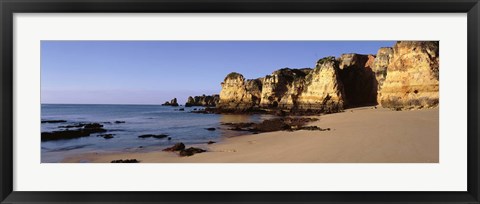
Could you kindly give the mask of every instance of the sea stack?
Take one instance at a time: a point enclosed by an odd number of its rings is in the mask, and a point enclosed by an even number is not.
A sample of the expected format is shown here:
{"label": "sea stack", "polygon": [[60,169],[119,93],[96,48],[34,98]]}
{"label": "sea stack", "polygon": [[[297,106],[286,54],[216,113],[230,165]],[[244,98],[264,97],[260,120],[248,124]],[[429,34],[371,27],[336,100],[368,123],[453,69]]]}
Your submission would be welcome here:
{"label": "sea stack", "polygon": [[163,104],[161,105],[164,106],[179,106],[179,104],[177,102],[177,98],[173,98],[170,102],[168,101],[167,101]]}

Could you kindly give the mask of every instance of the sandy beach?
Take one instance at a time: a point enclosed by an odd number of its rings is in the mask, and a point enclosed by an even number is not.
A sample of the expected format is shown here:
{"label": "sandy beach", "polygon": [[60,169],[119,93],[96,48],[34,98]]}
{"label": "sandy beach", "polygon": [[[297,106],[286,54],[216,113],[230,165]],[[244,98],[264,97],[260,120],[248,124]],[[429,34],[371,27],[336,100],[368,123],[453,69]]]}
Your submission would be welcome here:
{"label": "sandy beach", "polygon": [[205,144],[193,145],[207,150],[207,152],[198,154],[188,157],[181,157],[172,152],[164,152],[160,150],[147,152],[109,153],[92,152],[66,158],[63,162],[82,162],[105,163],[120,159],[136,159],[143,163],[439,163],[439,108],[417,110],[395,111],[382,108],[364,107],[355,109],[349,109],[341,113],[318,116],[320,120],[310,123],[323,128],[330,128],[332,131],[315,131],[301,130],[292,132],[284,131],[272,132],[227,138],[218,143],[209,145]]}

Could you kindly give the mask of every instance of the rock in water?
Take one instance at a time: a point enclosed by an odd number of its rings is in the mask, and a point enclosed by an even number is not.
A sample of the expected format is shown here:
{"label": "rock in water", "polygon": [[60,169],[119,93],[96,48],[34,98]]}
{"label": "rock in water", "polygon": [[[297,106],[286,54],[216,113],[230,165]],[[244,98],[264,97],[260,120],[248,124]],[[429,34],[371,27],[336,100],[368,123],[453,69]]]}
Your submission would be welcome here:
{"label": "rock in water", "polygon": [[398,109],[413,108],[434,107],[438,105],[439,101],[439,41],[398,41],[393,48],[393,56],[387,68],[387,74],[384,82],[381,88],[380,104],[384,107]]}
{"label": "rock in water", "polygon": [[175,98],[173,99],[169,102],[170,101],[166,101],[163,105],[162,103],[162,106],[175,106],[175,107],[180,105],[177,103],[177,98]]}
{"label": "rock in water", "polygon": [[166,134],[160,134],[156,135],[152,134],[144,134],[146,135],[141,135],[137,137],[140,138],[153,138],[160,139],[168,137],[168,135]]}
{"label": "rock in water", "polygon": [[113,138],[114,134],[101,134],[97,136],[99,137],[103,137],[105,139],[110,139],[114,138],[114,136]]}
{"label": "rock in water", "polygon": [[42,120],[41,123],[61,123],[68,122],[66,120]]}
{"label": "rock in water", "polygon": [[104,126],[98,123],[91,123],[89,124],[84,124],[83,128],[72,130],[64,130],[49,132],[42,132],[41,135],[41,141],[59,140],[64,139],[72,139],[82,137],[90,136],[90,134],[107,132],[108,131],[102,127]]}

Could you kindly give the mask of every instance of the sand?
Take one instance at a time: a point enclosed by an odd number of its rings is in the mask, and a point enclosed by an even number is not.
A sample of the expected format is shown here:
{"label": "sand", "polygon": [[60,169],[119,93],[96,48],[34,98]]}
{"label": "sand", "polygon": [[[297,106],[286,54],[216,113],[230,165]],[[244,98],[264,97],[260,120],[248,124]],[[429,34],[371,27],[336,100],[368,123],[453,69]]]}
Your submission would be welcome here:
{"label": "sand", "polygon": [[180,157],[176,154],[171,152],[153,151],[147,152],[109,153],[88,153],[67,158],[63,162],[109,162],[119,159],[136,159],[144,163],[274,163],[439,163],[439,108],[432,109],[397,111],[382,108],[364,107],[365,108],[349,109],[344,112],[320,116],[320,120],[309,124],[325,128],[330,128],[332,131],[311,131],[303,130],[291,132],[283,131],[264,133],[227,138],[220,142],[210,145],[202,144],[193,146],[205,148],[209,151],[188,157]]}

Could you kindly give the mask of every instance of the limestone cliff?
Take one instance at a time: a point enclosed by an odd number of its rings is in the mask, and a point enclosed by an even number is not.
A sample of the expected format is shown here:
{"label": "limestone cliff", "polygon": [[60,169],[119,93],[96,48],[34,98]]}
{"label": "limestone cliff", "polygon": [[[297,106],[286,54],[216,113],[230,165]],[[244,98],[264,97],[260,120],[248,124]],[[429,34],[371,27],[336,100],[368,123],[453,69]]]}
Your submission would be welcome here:
{"label": "limestone cliff", "polygon": [[439,43],[431,41],[403,41],[395,44],[393,48],[380,48],[376,55],[365,55],[352,53],[344,54],[337,58],[333,57],[328,57],[318,60],[314,69],[306,68],[300,69],[282,68],[262,78],[247,80],[239,73],[231,73],[224,79],[217,106],[221,110],[235,110],[239,111],[257,109],[302,110],[306,112],[335,112],[340,111],[344,108],[369,105],[375,105],[379,103],[386,108],[413,108],[432,107],[438,105],[439,77]]}
{"label": "limestone cliff", "polygon": [[375,59],[371,67],[373,72],[375,73],[376,79],[378,83],[378,91],[380,91],[384,81],[387,75],[387,68],[393,55],[393,49],[390,47],[383,47],[378,50],[378,51]]}
{"label": "limestone cliff", "polygon": [[375,60],[375,56],[371,55],[364,55],[352,53],[350,54],[342,54],[340,58],[338,58],[340,71],[339,72],[341,80],[344,86],[345,100],[349,103],[345,103],[348,107],[352,107],[366,105],[376,105],[377,101],[377,81],[374,73],[371,67]]}
{"label": "limestone cliff", "polygon": [[325,112],[337,112],[343,109],[344,99],[343,83],[340,81],[338,63],[334,57],[327,57],[319,60],[316,65],[315,69],[305,77],[305,84],[298,97],[295,108],[305,110],[319,110]]}
{"label": "limestone cliff", "polygon": [[396,43],[393,49],[393,56],[389,63],[385,80],[381,88],[381,93],[380,102],[383,107],[396,108],[420,108],[437,106],[439,102],[439,41],[402,41]]}
{"label": "limestone cliff", "polygon": [[226,76],[223,82],[221,83],[222,89],[220,93],[220,99],[217,105],[217,107],[223,110],[228,111],[240,111],[247,110],[251,109],[259,104],[260,100],[261,81],[260,79],[254,80],[250,80],[246,81],[244,77],[240,73],[232,72]]}
{"label": "limestone cliff", "polygon": [[186,107],[195,106],[216,106],[220,98],[218,94],[210,95],[205,95],[205,94],[201,96],[193,96],[195,97],[189,96],[185,105]]}
{"label": "limestone cliff", "polygon": [[305,81],[305,76],[312,71],[308,68],[300,69],[296,69],[284,68],[274,72],[270,75],[265,76],[263,79],[263,86],[261,92],[261,97],[260,106],[270,108],[286,108],[288,109],[294,107],[299,94],[300,94],[303,89],[303,85]]}

